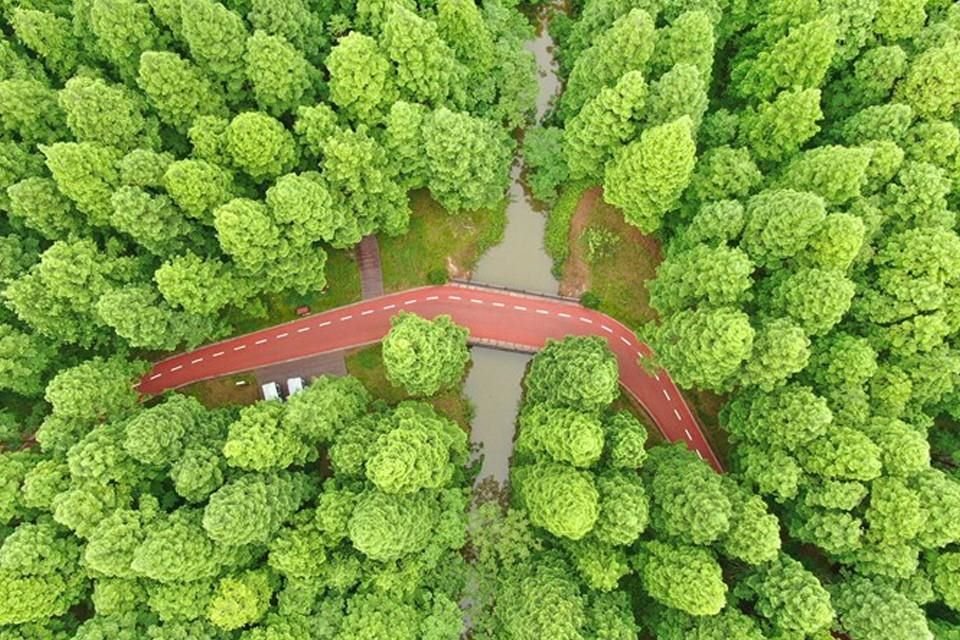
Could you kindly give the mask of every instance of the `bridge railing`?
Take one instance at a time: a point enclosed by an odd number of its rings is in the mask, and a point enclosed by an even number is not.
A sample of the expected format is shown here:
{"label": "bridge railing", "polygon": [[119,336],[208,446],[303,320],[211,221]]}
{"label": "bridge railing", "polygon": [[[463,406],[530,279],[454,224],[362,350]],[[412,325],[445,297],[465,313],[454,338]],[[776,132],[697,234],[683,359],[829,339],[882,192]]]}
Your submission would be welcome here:
{"label": "bridge railing", "polygon": [[485,289],[496,290],[530,296],[547,298],[572,303],[579,304],[578,298],[523,289],[499,285],[483,283],[459,278],[451,278],[450,282],[458,285],[464,288]]}
{"label": "bridge railing", "polygon": [[471,345],[480,346],[518,353],[531,354],[538,352],[540,348],[519,343],[490,339],[469,337],[469,341]]}

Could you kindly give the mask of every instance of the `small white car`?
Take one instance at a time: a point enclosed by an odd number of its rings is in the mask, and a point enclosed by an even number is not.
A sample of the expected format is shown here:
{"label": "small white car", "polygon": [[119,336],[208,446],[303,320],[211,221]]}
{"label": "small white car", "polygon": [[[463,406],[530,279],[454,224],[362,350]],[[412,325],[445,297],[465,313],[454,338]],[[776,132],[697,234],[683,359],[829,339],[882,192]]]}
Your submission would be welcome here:
{"label": "small white car", "polygon": [[279,385],[275,382],[269,382],[261,386],[263,397],[266,400],[281,400]]}
{"label": "small white car", "polygon": [[304,386],[304,381],[302,377],[295,377],[287,379],[286,383],[287,387],[288,397],[293,395],[303,390]]}

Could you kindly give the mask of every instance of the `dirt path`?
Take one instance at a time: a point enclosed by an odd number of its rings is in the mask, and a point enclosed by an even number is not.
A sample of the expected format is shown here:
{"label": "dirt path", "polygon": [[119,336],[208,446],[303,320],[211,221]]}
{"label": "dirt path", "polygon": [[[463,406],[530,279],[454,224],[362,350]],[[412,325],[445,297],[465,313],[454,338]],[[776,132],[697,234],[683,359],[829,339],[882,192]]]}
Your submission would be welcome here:
{"label": "dirt path", "polygon": [[560,294],[564,296],[578,297],[590,288],[590,270],[580,238],[589,221],[590,214],[602,192],[602,187],[598,186],[589,189],[583,193],[572,218],[568,235],[568,244],[570,252],[563,267],[563,278],[560,284]]}
{"label": "dirt path", "polygon": [[368,299],[384,295],[384,290],[379,248],[376,236],[368,235],[363,238],[356,248],[356,256],[361,275],[361,281],[362,299]]}

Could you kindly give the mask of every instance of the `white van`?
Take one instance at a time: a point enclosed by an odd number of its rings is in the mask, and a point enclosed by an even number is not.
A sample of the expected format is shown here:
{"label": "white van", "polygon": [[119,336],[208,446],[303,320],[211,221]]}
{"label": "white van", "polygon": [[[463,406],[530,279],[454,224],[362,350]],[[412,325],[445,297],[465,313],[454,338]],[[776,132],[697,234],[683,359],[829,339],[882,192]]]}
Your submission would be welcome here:
{"label": "white van", "polygon": [[280,400],[280,386],[275,382],[269,382],[261,386],[263,397],[266,400]]}
{"label": "white van", "polygon": [[304,385],[304,381],[302,377],[295,377],[287,379],[286,383],[287,387],[288,397],[293,395],[303,390]]}

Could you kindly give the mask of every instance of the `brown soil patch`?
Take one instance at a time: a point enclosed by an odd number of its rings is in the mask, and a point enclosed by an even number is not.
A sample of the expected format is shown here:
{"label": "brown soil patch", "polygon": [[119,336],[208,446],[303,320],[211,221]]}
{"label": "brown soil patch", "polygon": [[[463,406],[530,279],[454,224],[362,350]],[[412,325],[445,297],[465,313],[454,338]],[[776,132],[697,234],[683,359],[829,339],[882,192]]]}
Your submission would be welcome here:
{"label": "brown soil patch", "polygon": [[559,289],[560,296],[578,297],[590,288],[590,266],[586,259],[584,247],[579,240],[590,220],[591,214],[602,191],[602,187],[598,186],[587,190],[582,194],[572,218],[568,235],[568,243],[570,251],[562,270],[563,277]]}

